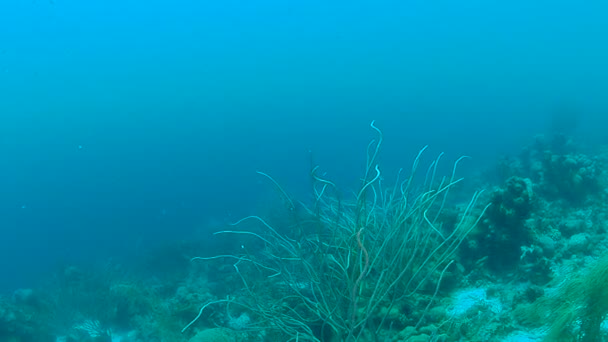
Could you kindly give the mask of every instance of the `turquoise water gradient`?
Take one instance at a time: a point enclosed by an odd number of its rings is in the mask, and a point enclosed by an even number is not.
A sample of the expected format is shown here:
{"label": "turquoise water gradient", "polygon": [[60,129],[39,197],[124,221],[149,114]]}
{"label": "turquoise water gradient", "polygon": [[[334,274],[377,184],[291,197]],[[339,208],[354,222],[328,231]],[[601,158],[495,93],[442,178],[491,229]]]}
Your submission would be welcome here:
{"label": "turquoise water gradient", "polygon": [[535,134],[547,131],[555,112],[565,107],[575,113],[578,136],[592,144],[606,142],[608,117],[608,22],[606,1],[277,1],[5,0],[0,3],[0,266],[6,289],[28,285],[40,276],[42,270],[112,256],[134,258],[161,240],[178,239],[264,207],[260,200],[273,195],[267,184],[255,176],[256,169],[268,172],[303,200],[308,189],[309,149],[333,179],[350,186],[361,170],[365,145],[372,135],[368,125],[374,118],[387,137],[384,159],[388,171],[408,164],[420,146],[431,144],[431,155],[446,150],[448,159],[463,154],[475,156],[472,166],[490,165],[500,153],[515,152]]}

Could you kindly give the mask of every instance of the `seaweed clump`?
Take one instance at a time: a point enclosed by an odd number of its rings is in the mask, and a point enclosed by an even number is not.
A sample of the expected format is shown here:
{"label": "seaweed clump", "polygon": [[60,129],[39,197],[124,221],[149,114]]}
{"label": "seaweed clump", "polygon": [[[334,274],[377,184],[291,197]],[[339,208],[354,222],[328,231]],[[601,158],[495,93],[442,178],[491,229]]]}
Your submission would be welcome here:
{"label": "seaweed clump", "polygon": [[603,341],[602,323],[608,315],[608,270],[608,254],[599,260],[586,271],[572,277],[566,278],[559,287],[547,295],[526,306],[518,308],[515,313],[518,318],[524,323],[540,326],[549,324],[549,329],[544,341],[561,342],[592,342]]}

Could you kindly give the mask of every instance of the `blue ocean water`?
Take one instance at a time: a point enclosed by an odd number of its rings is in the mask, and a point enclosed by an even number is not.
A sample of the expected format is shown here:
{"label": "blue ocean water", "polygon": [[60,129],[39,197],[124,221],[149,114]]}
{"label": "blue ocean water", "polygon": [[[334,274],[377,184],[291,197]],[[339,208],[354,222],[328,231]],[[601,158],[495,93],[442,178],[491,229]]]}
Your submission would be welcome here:
{"label": "blue ocean water", "polygon": [[356,183],[365,163],[365,146],[373,134],[368,124],[374,119],[387,141],[382,157],[389,170],[408,165],[421,147],[430,144],[429,155],[445,152],[450,161],[464,154],[474,157],[463,171],[493,164],[502,154],[515,153],[536,134],[562,129],[589,144],[607,143],[608,105],[608,43],[607,4],[599,1],[374,1],[250,1],[27,0],[0,2],[0,267],[2,292],[32,286],[63,264],[85,265],[104,258],[135,259],[154,246],[200,233],[258,210],[274,189],[256,171],[269,173],[296,197],[307,198],[311,158],[336,181],[349,187]]}

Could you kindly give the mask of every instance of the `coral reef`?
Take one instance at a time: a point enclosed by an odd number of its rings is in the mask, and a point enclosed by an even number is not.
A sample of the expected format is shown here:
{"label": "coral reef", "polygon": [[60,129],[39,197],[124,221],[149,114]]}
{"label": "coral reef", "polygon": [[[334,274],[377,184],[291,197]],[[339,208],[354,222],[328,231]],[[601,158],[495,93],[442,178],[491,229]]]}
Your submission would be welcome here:
{"label": "coral reef", "polygon": [[[338,196],[327,197],[334,184],[319,176],[314,198],[320,206],[306,206],[288,198],[279,186],[280,202],[268,210],[268,220],[251,220],[219,230],[248,232],[224,237],[215,245],[194,240],[157,249],[133,270],[114,262],[85,269],[69,266],[56,271],[53,277],[39,287],[19,290],[0,297],[0,341],[15,342],[196,342],[287,341],[355,341],[608,341],[608,296],[605,285],[608,279],[608,150],[589,151],[562,135],[538,137],[517,156],[502,159],[498,167],[473,181],[487,190],[476,198],[477,206],[437,197],[409,197],[406,205],[426,200],[433,203],[416,212],[394,210],[404,203],[391,201],[391,197],[411,185],[406,182],[388,190],[371,183],[352,202]],[[433,192],[443,193],[440,177],[423,182]],[[372,165],[364,179],[371,181],[376,172]],[[386,242],[386,237],[409,243],[399,244]],[[373,230],[375,222],[384,222],[381,230]],[[403,227],[426,227],[419,230],[408,230]],[[455,180],[449,191],[461,185]],[[341,236],[331,229],[349,232]],[[200,255],[205,262],[190,259]],[[428,244],[413,244],[409,242],[424,241]],[[277,260],[286,261],[278,268]]]}

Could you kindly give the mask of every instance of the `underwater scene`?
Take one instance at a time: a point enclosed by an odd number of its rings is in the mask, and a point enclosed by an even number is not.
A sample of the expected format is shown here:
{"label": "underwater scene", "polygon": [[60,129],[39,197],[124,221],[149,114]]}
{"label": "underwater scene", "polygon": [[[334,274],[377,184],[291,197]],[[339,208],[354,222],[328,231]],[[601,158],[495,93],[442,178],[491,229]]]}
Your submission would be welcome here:
{"label": "underwater scene", "polygon": [[608,3],[597,1],[423,1],[261,0],[257,1],[131,0],[8,0],[0,2],[0,342],[590,342],[608,341],[608,47]]}

